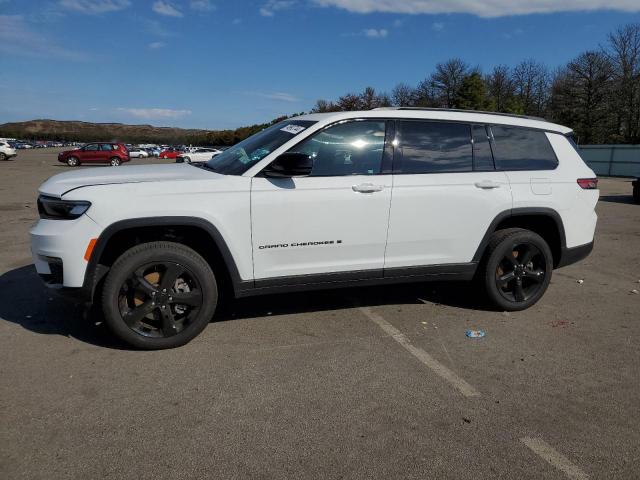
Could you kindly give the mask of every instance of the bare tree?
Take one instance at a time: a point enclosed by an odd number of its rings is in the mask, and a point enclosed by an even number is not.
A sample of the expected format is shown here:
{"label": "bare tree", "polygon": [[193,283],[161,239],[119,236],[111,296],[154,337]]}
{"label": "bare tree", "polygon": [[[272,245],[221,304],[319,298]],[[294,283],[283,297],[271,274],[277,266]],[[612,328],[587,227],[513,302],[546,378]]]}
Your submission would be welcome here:
{"label": "bare tree", "polygon": [[392,102],[394,106],[403,107],[409,107],[414,105],[416,98],[416,92],[414,88],[409,85],[405,83],[399,83],[393,88],[391,95]]}
{"label": "bare tree", "polygon": [[314,107],[311,111],[311,113],[322,113],[338,111],[339,107],[333,102],[322,99],[318,99]]}
{"label": "bare tree", "polygon": [[611,100],[616,111],[617,123],[617,135],[627,143],[636,143],[640,141],[640,23],[625,25],[609,35],[608,43],[604,50],[614,68],[614,74],[616,95]]}
{"label": "bare tree", "polygon": [[525,114],[543,116],[548,98],[550,82],[550,75],[546,66],[531,59],[522,62],[515,67],[513,71],[512,79],[515,89],[516,96]]}
{"label": "bare tree", "polygon": [[492,72],[485,77],[485,81],[487,88],[487,94],[489,102],[489,109],[500,112],[509,112],[511,108],[511,104],[515,93],[515,89],[514,84],[511,78],[511,73],[509,67],[505,65],[498,65],[493,68]]}
{"label": "bare tree", "polygon": [[549,113],[554,120],[564,123],[571,123],[579,133],[581,143],[599,143],[604,142],[610,130],[610,103],[612,92],[613,67],[607,56],[600,52],[589,51],[582,54],[571,61],[555,75],[552,86]]}
{"label": "bare tree", "polygon": [[458,58],[454,58],[442,63],[436,64],[436,71],[430,76],[430,84],[434,91],[435,96],[440,106],[448,108],[455,108],[458,91],[463,80],[469,74],[469,66],[462,60]]}

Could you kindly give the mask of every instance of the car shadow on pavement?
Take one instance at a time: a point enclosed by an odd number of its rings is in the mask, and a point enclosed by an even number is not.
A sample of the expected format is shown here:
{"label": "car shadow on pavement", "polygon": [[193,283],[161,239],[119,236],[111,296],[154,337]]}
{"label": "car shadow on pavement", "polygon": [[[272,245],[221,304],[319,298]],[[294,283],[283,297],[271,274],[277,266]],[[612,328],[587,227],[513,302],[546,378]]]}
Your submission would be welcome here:
{"label": "car shadow on pavement", "polygon": [[629,195],[607,195],[599,197],[599,201],[626,204],[635,204],[633,197],[630,193]]}
{"label": "car shadow on pavement", "polygon": [[385,286],[344,288],[338,289],[268,295],[237,299],[230,302],[215,316],[214,320],[225,320],[306,313],[346,309],[357,307],[386,305],[437,304],[466,309],[489,311],[496,311],[486,300],[478,286],[471,282],[430,282],[426,283],[398,284]]}
{"label": "car shadow on pavement", "polygon": [[[249,297],[225,302],[213,318],[212,322],[246,319],[260,317],[349,309],[359,306],[402,305],[429,303],[447,305],[465,309],[492,310],[472,282],[432,282],[371,287],[361,287]],[[101,315],[97,309],[88,310],[83,304],[76,304],[58,296],[44,285],[38,276],[33,265],[28,265],[7,272],[0,276],[0,319],[17,324],[34,333],[69,337],[101,347],[117,349],[132,349],[112,335],[103,323]]]}
{"label": "car shadow on pavement", "polygon": [[96,319],[89,315],[88,317],[84,304],[76,304],[58,296],[44,285],[38,276],[33,265],[28,265],[7,272],[0,276],[0,319],[17,324],[28,330],[38,334],[66,336],[98,346],[117,349],[128,349],[128,347],[108,332],[106,326],[102,324],[96,325]]}

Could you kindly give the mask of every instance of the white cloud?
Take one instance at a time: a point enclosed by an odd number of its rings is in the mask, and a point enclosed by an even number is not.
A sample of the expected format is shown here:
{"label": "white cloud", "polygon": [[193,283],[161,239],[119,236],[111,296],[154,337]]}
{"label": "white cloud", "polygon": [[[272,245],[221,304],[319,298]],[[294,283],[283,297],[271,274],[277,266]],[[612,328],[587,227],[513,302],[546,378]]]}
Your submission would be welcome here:
{"label": "white cloud", "polygon": [[170,3],[162,0],[159,0],[153,3],[152,10],[161,15],[175,17],[184,17],[183,13]]}
{"label": "white cloud", "polygon": [[210,0],[192,0],[190,3],[190,8],[193,10],[203,12],[210,12],[215,10],[216,9],[215,5],[211,4]]}
{"label": "white cloud", "polygon": [[444,23],[440,22],[434,22],[432,25],[432,30],[439,32],[443,31],[445,27]]}
{"label": "white cloud", "polygon": [[365,29],[363,32],[364,36],[368,37],[369,38],[386,38],[388,35],[388,30],[384,29],[379,29],[371,28],[369,29]]}
{"label": "white cloud", "polygon": [[132,3],[128,0],[60,0],[59,5],[67,9],[86,14],[98,14],[122,10],[128,8]]}
{"label": "white cloud", "polygon": [[496,17],[537,13],[546,13],[571,11],[616,10],[631,12],[640,12],[640,4],[639,0],[565,0],[561,2],[550,0],[493,0],[489,2],[484,2],[476,0],[454,0],[450,1],[434,0],[311,0],[315,4],[326,7],[335,7],[358,13],[371,13],[375,12],[409,14],[430,14],[463,13],[471,14],[483,17]]}
{"label": "white cloud", "polygon": [[277,11],[283,10],[292,7],[296,2],[296,0],[268,0],[259,10],[261,15],[264,16],[270,17],[274,16]]}
{"label": "white cloud", "polygon": [[250,92],[244,92],[244,94],[249,95],[256,96],[275,101],[293,103],[301,101],[299,98],[292,94],[284,92]]}
{"label": "white cloud", "polygon": [[121,107],[116,110],[126,113],[134,117],[144,119],[174,119],[183,117],[192,114],[191,110],[181,109],[148,108],[125,108]]}
{"label": "white cloud", "polygon": [[0,15],[0,52],[5,54],[21,56],[40,57],[52,57],[65,60],[81,61],[87,59],[87,56],[83,53],[76,51],[69,50],[59,45],[52,39],[31,28],[21,15]]}
{"label": "white cloud", "polygon": [[166,44],[165,42],[157,41],[155,42],[149,43],[148,48],[153,49],[158,49],[162,48],[166,46]]}

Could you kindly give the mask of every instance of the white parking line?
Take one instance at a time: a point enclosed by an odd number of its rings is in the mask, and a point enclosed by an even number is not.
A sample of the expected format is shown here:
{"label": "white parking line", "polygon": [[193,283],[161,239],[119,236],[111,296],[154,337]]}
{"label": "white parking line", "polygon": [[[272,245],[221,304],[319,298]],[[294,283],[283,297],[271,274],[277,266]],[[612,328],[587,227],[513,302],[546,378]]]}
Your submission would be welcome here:
{"label": "white parking line", "polygon": [[586,480],[590,477],[577,466],[543,440],[539,438],[524,437],[520,439],[526,446],[554,467],[564,472],[568,478],[578,480]]}
{"label": "white parking line", "polygon": [[371,320],[410,353],[442,378],[447,381],[462,393],[465,397],[480,397],[480,392],[445,366],[440,363],[423,350],[412,345],[409,339],[397,329],[368,307],[360,307],[360,310]]}

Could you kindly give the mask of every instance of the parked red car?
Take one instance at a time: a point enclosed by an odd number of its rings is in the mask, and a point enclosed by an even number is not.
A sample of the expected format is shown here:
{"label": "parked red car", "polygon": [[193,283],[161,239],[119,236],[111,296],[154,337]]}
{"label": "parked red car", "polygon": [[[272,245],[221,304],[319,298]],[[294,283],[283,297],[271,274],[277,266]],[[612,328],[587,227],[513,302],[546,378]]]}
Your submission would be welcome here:
{"label": "parked red car", "polygon": [[58,158],[59,162],[68,164],[70,166],[77,166],[84,163],[107,163],[113,166],[117,166],[122,163],[130,161],[129,153],[125,145],[120,143],[91,143],[75,150],[66,151],[59,153]]}
{"label": "parked red car", "polygon": [[167,149],[162,151],[159,156],[159,158],[164,159],[176,159],[177,155],[178,156],[185,152],[184,151],[180,149],[173,147]]}

